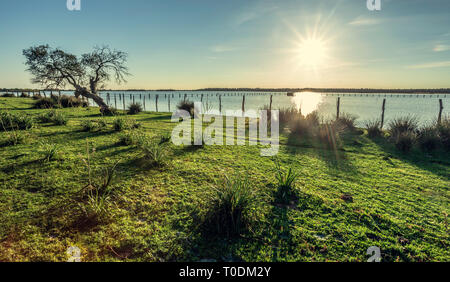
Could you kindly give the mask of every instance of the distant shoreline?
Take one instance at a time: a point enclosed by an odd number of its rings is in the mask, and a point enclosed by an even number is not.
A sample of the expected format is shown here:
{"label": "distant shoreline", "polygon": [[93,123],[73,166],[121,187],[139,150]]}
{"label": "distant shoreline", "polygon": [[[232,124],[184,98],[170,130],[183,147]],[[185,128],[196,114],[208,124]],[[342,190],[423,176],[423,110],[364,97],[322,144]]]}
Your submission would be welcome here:
{"label": "distant shoreline", "polygon": [[[432,89],[383,89],[361,88],[205,88],[201,89],[189,89],[191,90],[183,89],[178,90],[176,89],[128,89],[124,90],[114,89],[109,89],[101,90],[100,92],[114,91],[131,92],[139,92],[137,91],[146,92],[156,92],[160,91],[173,92],[179,91],[194,92],[206,91],[229,92],[301,92],[309,92],[332,93],[366,93],[381,94],[390,93],[425,94],[450,94],[450,88]],[[1,88],[0,92],[31,92],[44,91],[43,89],[13,88],[11,89]],[[74,91],[71,89],[61,89],[61,91]],[[46,91],[59,91],[55,89],[47,89]]]}

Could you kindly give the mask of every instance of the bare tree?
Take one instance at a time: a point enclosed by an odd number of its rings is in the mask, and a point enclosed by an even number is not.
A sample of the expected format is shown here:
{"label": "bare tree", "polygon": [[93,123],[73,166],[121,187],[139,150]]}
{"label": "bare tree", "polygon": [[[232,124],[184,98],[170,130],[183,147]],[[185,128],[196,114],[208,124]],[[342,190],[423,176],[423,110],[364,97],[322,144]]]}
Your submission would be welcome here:
{"label": "bare tree", "polygon": [[106,83],[113,78],[118,84],[126,82],[125,76],[129,75],[127,67],[125,66],[127,59],[127,54],[121,51],[113,50],[106,46],[100,47],[95,47],[91,53],[81,55],[79,58],[58,48],[54,49],[46,45],[40,45],[24,50],[23,54],[26,58],[27,71],[33,75],[32,82],[41,84],[47,89],[64,88],[68,85],[74,88],[76,97],[82,96],[94,100],[102,112],[109,112],[109,107],[98,94],[98,90],[103,89]]}

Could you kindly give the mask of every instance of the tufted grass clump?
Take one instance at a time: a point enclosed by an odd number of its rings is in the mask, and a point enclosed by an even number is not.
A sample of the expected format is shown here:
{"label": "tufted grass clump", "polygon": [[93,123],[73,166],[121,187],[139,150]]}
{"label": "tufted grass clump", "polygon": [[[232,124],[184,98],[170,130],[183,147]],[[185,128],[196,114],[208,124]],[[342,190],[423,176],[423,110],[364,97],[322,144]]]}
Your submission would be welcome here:
{"label": "tufted grass clump", "polygon": [[378,120],[370,120],[365,123],[365,127],[369,138],[374,138],[381,137],[383,134],[383,132],[381,128],[381,122]]}
{"label": "tufted grass clump", "polygon": [[26,130],[30,129],[35,125],[35,121],[33,117],[29,115],[25,114],[14,114],[7,112],[0,112],[0,124],[1,128],[5,131],[16,130]]}
{"label": "tufted grass clump", "polygon": [[299,176],[299,175],[292,170],[290,167],[287,171],[281,168],[280,164],[276,160],[276,174],[275,176],[277,180],[277,184],[276,201],[282,204],[289,204],[296,199],[295,186],[295,182]]}
{"label": "tufted grass clump", "polygon": [[60,147],[58,144],[46,142],[44,141],[45,142],[41,142],[40,145],[39,151],[42,156],[43,156],[42,159],[43,162],[50,162],[57,159],[60,151]]}
{"label": "tufted grass clump", "polygon": [[252,190],[252,186],[247,176],[243,177],[237,175],[232,178],[226,176],[222,184],[215,188],[210,199],[211,203],[211,207],[207,215],[206,221],[207,227],[210,231],[220,236],[229,237],[236,237],[249,229],[251,220],[250,212],[252,203],[255,199]]}
{"label": "tufted grass clump", "polygon": [[166,146],[162,145],[160,145],[158,140],[153,140],[148,139],[141,141],[143,142],[139,145],[143,153],[143,159],[147,162],[150,167],[163,167],[167,165],[168,163],[168,151]]}
{"label": "tufted grass clump", "polygon": [[139,103],[133,103],[129,105],[128,108],[127,114],[130,115],[134,115],[139,113],[143,111],[142,105]]}

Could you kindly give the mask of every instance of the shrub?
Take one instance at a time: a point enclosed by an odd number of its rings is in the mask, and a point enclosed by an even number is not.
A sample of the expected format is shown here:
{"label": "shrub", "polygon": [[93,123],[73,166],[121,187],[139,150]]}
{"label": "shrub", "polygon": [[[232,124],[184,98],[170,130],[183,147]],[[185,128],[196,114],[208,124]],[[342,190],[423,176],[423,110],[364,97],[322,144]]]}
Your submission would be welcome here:
{"label": "shrub", "polygon": [[141,124],[139,123],[134,119],[128,119],[127,123],[127,127],[130,129],[137,129],[141,127]]}
{"label": "shrub", "polygon": [[341,115],[340,116],[339,118],[335,120],[334,125],[335,128],[340,128],[341,131],[355,131],[356,129],[355,122],[357,118],[358,117],[348,114],[345,113]]}
{"label": "shrub", "polygon": [[250,209],[252,202],[254,199],[251,189],[250,183],[247,177],[244,178],[237,176],[232,179],[225,177],[224,184],[214,190],[214,192],[210,200],[212,201],[212,206],[207,218],[207,222],[216,228],[213,229],[219,234],[228,237],[239,235],[249,227],[250,221]]}
{"label": "shrub", "polygon": [[314,111],[305,117],[301,115],[296,119],[292,120],[290,125],[291,133],[298,136],[313,136],[316,132],[320,124],[318,112]]}
{"label": "shrub", "polygon": [[301,115],[300,111],[295,108],[291,107],[292,108],[288,108],[280,109],[279,112],[279,121],[281,125],[286,125],[293,121],[294,120],[298,119],[302,116]]}
{"label": "shrub", "polygon": [[26,144],[28,140],[29,134],[15,130],[10,131],[6,132],[6,139],[3,143],[4,145],[11,146],[15,146],[21,144]]}
{"label": "shrub", "polygon": [[22,92],[20,97],[24,98],[28,98],[31,96],[29,94]]}
{"label": "shrub", "polygon": [[128,120],[118,117],[120,118],[116,118],[113,122],[113,128],[114,130],[119,132],[120,131],[131,129],[137,129],[141,127],[141,124],[137,122],[137,121],[133,119],[128,119]]}
{"label": "shrub", "polygon": [[48,109],[53,108],[55,107],[55,103],[53,99],[43,97],[45,98],[41,98],[37,100],[36,100],[33,107],[37,109]]}
{"label": "shrub", "polygon": [[439,133],[437,126],[433,125],[431,126],[427,126],[423,127],[418,131],[417,138],[417,142],[422,151],[432,151],[434,150],[438,147],[440,142]]}
{"label": "shrub", "polygon": [[74,96],[62,95],[60,96],[62,97],[53,96],[54,101],[59,104],[64,108],[77,107],[88,107],[88,102]]}
{"label": "shrub", "polygon": [[416,140],[416,134],[412,131],[407,131],[399,133],[395,137],[395,145],[397,149],[405,153],[409,152],[412,148]]}
{"label": "shrub", "polygon": [[158,142],[151,140],[144,140],[140,146],[144,154],[144,159],[150,163],[148,164],[152,167],[162,167],[166,165],[167,165],[167,160],[168,156],[167,151],[165,147],[158,144]]}
{"label": "shrub", "polygon": [[128,106],[128,110],[127,114],[132,115],[138,114],[138,113],[142,112],[143,108],[142,110],[142,105],[139,103],[133,103]]}
{"label": "shrub", "polygon": [[96,130],[97,128],[97,123],[92,120],[84,120],[81,122],[82,130],[82,131],[87,132],[91,132]]}
{"label": "shrub", "polygon": [[276,162],[276,178],[278,182],[278,188],[276,198],[278,202],[284,204],[288,204],[295,199],[295,195],[294,186],[295,182],[298,177],[298,174],[294,173],[291,168],[286,172],[281,168],[278,162]]}
{"label": "shrub", "polygon": [[416,118],[412,116],[405,116],[407,117],[402,117],[394,119],[394,120],[389,123],[389,132],[391,137],[395,140],[396,140],[398,136],[408,132],[415,133],[418,127],[418,122]]}
{"label": "shrub", "polygon": [[177,109],[186,111],[187,112],[193,117],[195,113],[195,111],[194,102],[192,102],[188,100],[184,101],[180,101],[177,106]]}
{"label": "shrub", "polygon": [[43,97],[39,94],[34,94],[32,97],[33,100],[38,100],[42,98]]}
{"label": "shrub", "polygon": [[450,117],[445,117],[447,118],[442,119],[441,123],[437,125],[437,128],[440,141],[443,146],[446,150],[450,151]]}
{"label": "shrub", "polygon": [[67,125],[68,121],[68,120],[67,116],[60,112],[56,112],[51,118],[51,122],[52,122],[56,125]]}
{"label": "shrub", "polygon": [[126,119],[120,118],[116,118],[113,122],[113,127],[115,131],[122,131],[126,129],[127,125],[126,121],[124,120]]}
{"label": "shrub", "polygon": [[119,111],[116,109],[112,107],[107,107],[109,108],[100,108],[100,111],[102,115],[107,116],[115,116],[119,115]]}
{"label": "shrub", "polygon": [[35,121],[34,121],[33,117],[25,114],[13,114],[6,112],[0,112],[0,124],[5,131],[14,130],[26,130],[31,129],[34,125]]}
{"label": "shrub", "polygon": [[1,95],[3,96],[1,97],[6,97],[4,98],[10,97],[14,97],[16,96],[12,93],[5,93]]}
{"label": "shrub", "polygon": [[381,122],[377,120],[373,120],[371,121],[367,121],[365,124],[365,126],[367,130],[368,135],[370,138],[374,138],[382,136],[383,132],[381,128]]}
{"label": "shrub", "polygon": [[53,118],[56,113],[56,111],[55,110],[51,110],[44,113],[40,113],[42,114],[38,115],[37,120],[41,123],[48,123],[52,122]]}
{"label": "shrub", "polygon": [[119,143],[126,146],[130,146],[133,145],[138,146],[142,146],[145,142],[145,136],[142,132],[132,131],[126,131],[120,135],[119,138]]}

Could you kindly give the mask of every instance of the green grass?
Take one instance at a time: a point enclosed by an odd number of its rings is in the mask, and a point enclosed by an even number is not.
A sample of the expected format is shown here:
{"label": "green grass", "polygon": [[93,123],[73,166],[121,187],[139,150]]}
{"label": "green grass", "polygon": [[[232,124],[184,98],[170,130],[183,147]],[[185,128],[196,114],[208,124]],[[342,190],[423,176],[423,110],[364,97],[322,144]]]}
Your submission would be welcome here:
{"label": "green grass", "polygon": [[[297,146],[287,146],[287,136],[282,135],[280,151],[277,157],[281,167],[291,168],[299,175],[295,187],[299,199],[294,206],[287,207],[274,204],[277,188],[276,169],[273,159],[260,156],[260,146],[207,146],[196,148],[165,144],[169,152],[165,167],[149,167],[142,159],[142,150],[136,145],[125,146],[119,142],[122,133],[113,129],[114,117],[103,117],[108,126],[101,131],[83,132],[82,121],[102,119],[97,108],[58,109],[69,119],[67,125],[39,124],[26,132],[30,134],[29,142],[12,146],[4,145],[0,146],[0,261],[67,261],[66,249],[74,245],[81,249],[83,261],[196,261],[204,259],[214,259],[218,261],[367,261],[366,251],[371,246],[380,246],[383,261],[450,261],[448,224],[450,175],[449,152],[424,153],[415,147],[409,154],[403,154],[383,138],[370,139],[365,135],[346,134],[341,139],[337,150],[328,150],[319,145],[299,142]],[[255,198],[250,209],[252,224],[246,233],[233,238],[203,231],[201,222],[212,206],[211,195],[225,175],[232,176],[237,172],[247,175]],[[83,160],[86,156],[86,139],[96,150],[90,155],[91,173],[100,177],[105,168],[118,164],[115,170],[115,177],[108,186],[110,191],[107,201],[101,203],[102,210],[107,211],[101,221],[91,221],[83,217],[82,203],[89,203],[81,191],[89,184],[89,173]],[[140,113],[132,117],[142,125],[138,130],[156,140],[168,134],[175,125],[170,122],[170,113]],[[0,98],[0,108],[16,114],[24,113],[37,116],[46,110],[32,109],[32,98]],[[58,146],[58,158],[42,163],[42,153],[39,149],[44,142]],[[351,195],[353,201],[343,201],[342,195]],[[0,145],[7,136],[5,132],[0,132]]]}

